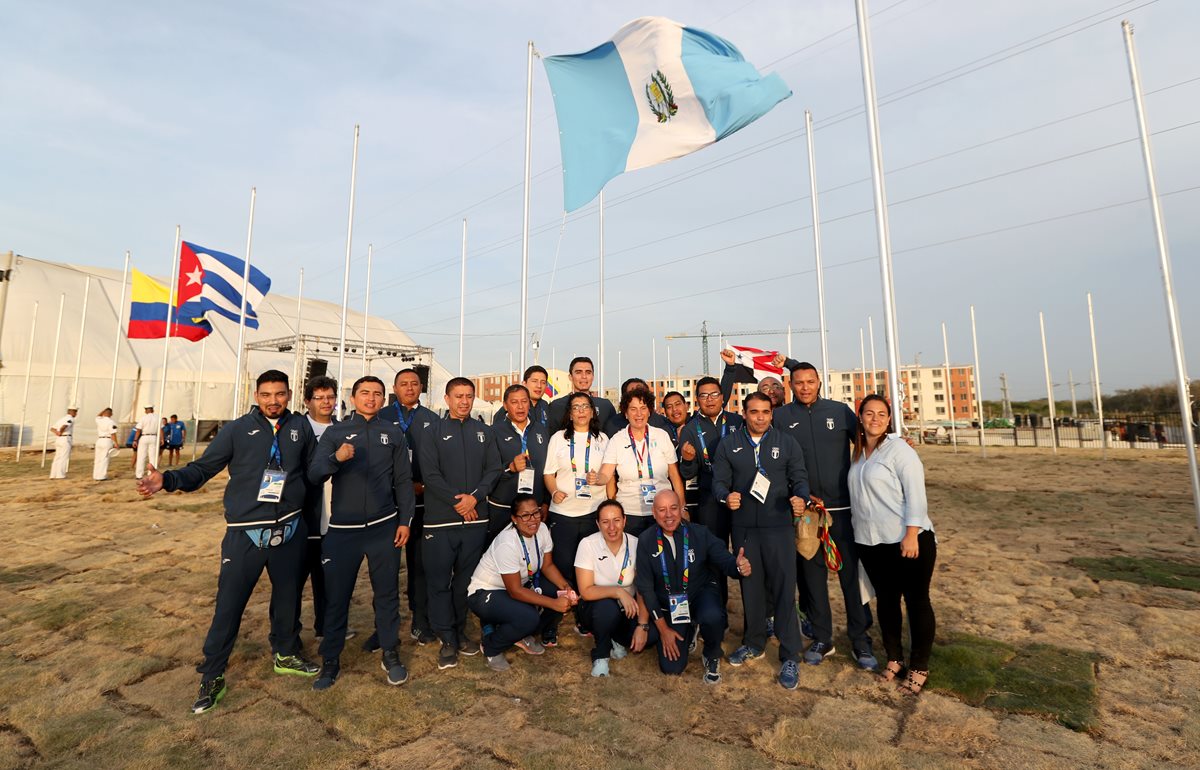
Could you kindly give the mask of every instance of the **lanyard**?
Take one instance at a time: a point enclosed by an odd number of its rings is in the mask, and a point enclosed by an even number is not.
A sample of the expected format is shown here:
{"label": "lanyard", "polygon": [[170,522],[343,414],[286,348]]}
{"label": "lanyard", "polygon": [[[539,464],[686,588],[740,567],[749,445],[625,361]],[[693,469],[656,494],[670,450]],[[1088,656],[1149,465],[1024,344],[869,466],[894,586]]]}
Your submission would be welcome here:
{"label": "lanyard", "polygon": [[395,404],[395,409],[397,414],[398,420],[403,432],[407,434],[415,416],[416,407],[414,406],[411,416],[406,420],[403,413],[403,408],[398,400]]}
{"label": "lanyard", "polygon": [[754,452],[756,470],[763,473],[764,477],[766,475],[760,463],[760,445],[769,432],[770,428],[765,432],[758,442],[755,442],[751,436],[747,426],[746,431],[746,437]]}
{"label": "lanyard", "polygon": [[618,587],[624,585],[625,572],[629,565],[630,559],[630,554],[629,535],[623,533],[625,548],[625,552],[617,583]]}
{"label": "lanyard", "polygon": [[278,436],[282,423],[282,417],[275,422],[273,429],[273,438],[268,467],[281,468],[281,455]]}
{"label": "lanyard", "polygon": [[543,402],[539,400],[539,402],[531,407],[531,412],[536,411],[542,425],[547,425],[547,410]]}
{"label": "lanyard", "polygon": [[[682,574],[682,593],[687,593],[689,578],[689,569],[687,559],[689,547],[689,541],[688,530],[686,526],[681,526],[683,533],[682,550],[681,554],[677,554],[677,561],[681,559],[684,566]],[[657,527],[657,543],[665,589],[668,594],[672,593],[665,553],[662,527]]]}
{"label": "lanyard", "polygon": [[533,563],[530,559],[524,536],[514,527],[522,548],[527,571],[527,577],[531,580],[535,590],[540,587],[540,572],[542,561],[542,554],[537,539],[537,532],[533,538],[535,547],[536,561],[536,571]]}
{"label": "lanyard", "polygon": [[[701,446],[702,454],[705,464],[711,464],[704,434],[704,428],[702,424],[698,424],[697,429],[698,439]],[[720,438],[724,438],[728,432],[728,427],[724,412],[721,413],[720,423],[714,422],[713,425],[720,428]]]}
{"label": "lanyard", "polygon": [[[520,432],[521,444],[521,453],[528,457],[527,440],[527,432],[530,426],[530,422],[527,422],[525,429]],[[514,426],[513,425],[515,431],[515,424]]]}
{"label": "lanyard", "polygon": [[[575,440],[574,438],[575,434],[572,427],[571,436],[569,440],[571,469],[574,475],[578,474],[575,458]],[[590,458],[591,436],[590,431],[587,435],[587,441],[585,449],[584,466],[584,474],[590,472]]]}
{"label": "lanyard", "polygon": [[639,480],[644,478],[642,467],[643,459],[647,467],[647,473],[650,478],[653,478],[654,474],[650,449],[649,432],[648,424],[645,428],[644,448],[640,454],[637,446],[637,442],[634,440],[631,427],[627,431],[631,444],[631,448],[635,456],[635,461]]}

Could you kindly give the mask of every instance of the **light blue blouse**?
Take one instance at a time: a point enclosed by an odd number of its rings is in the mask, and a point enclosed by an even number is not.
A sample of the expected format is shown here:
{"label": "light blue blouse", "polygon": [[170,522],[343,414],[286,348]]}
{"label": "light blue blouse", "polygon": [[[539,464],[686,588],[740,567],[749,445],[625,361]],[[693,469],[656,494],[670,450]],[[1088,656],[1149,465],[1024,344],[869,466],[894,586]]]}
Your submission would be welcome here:
{"label": "light blue blouse", "polygon": [[848,476],[855,543],[870,545],[899,543],[903,539],[907,527],[914,526],[933,532],[933,524],[929,517],[923,465],[914,449],[898,436],[890,435],[867,457],[861,457],[851,465]]}

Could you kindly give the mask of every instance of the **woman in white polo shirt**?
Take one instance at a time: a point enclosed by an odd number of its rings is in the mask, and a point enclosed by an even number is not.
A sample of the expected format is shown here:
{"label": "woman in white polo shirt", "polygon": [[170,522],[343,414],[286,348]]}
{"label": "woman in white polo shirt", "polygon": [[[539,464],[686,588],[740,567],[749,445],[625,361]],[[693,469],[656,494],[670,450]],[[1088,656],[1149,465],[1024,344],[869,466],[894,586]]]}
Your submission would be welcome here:
{"label": "woman in white polo shirt", "polygon": [[596,410],[590,394],[575,393],[570,396],[563,425],[557,427],[549,441],[544,476],[546,489],[551,498],[547,522],[554,545],[554,561],[560,572],[573,582],[575,552],[581,540],[597,531],[594,513],[608,495],[604,486],[597,483],[600,469],[609,440],[600,429]]}
{"label": "woman in white polo shirt", "polygon": [[490,630],[482,636],[481,645],[489,667],[499,672],[510,668],[503,654],[515,644],[528,654],[540,655],[546,650],[537,638],[545,628],[557,623],[565,611],[578,602],[578,596],[555,566],[551,556],[554,547],[547,528],[541,521],[540,505],[532,495],[518,492],[511,504],[511,525],[499,533],[480,559],[468,587],[468,606]]}
{"label": "woman in white polo shirt", "polygon": [[609,676],[609,659],[623,659],[630,649],[637,652],[657,642],[657,628],[650,622],[648,608],[636,597],[635,580],[637,539],[625,532],[626,517],[620,503],[615,500],[606,500],[600,504],[595,516],[600,531],[583,540],[579,545],[575,566],[581,600],[575,613],[594,636],[595,644],[591,654],[593,677]]}
{"label": "woman in white polo shirt", "polygon": [[648,425],[654,406],[654,395],[644,388],[634,388],[622,396],[620,411],[628,421],[628,427],[610,437],[598,481],[607,484],[616,475],[617,485],[615,499],[621,502],[627,516],[626,532],[635,537],[652,523],[652,506],[654,497],[659,491],[674,490],[681,500],[685,499],[684,483],[678,469],[676,450],[667,431]]}

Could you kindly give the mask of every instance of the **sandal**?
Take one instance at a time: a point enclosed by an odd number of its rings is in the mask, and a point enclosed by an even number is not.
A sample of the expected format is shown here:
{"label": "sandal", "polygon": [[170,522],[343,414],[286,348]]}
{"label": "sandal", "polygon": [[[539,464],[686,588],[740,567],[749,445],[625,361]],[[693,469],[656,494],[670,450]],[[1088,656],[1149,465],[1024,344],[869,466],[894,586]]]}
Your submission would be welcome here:
{"label": "sandal", "polygon": [[927,681],[928,675],[928,671],[909,670],[905,684],[901,687],[913,695],[919,695]]}
{"label": "sandal", "polygon": [[903,677],[906,670],[903,661],[889,660],[884,670],[880,675],[884,682],[890,682],[895,681],[898,677]]}

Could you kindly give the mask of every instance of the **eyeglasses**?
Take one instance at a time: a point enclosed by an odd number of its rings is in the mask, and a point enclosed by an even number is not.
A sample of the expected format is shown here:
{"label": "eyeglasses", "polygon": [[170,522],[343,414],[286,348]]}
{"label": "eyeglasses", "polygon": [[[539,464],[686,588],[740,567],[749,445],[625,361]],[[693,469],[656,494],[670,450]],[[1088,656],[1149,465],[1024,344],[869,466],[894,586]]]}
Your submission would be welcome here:
{"label": "eyeglasses", "polygon": [[310,400],[319,401],[336,401],[336,395],[319,395],[314,397]]}
{"label": "eyeglasses", "polygon": [[701,400],[713,400],[718,399],[721,395],[720,391],[714,392],[698,393],[697,398]]}
{"label": "eyeglasses", "polygon": [[763,385],[759,388],[764,391],[783,391],[784,389],[782,385],[768,384],[767,385]]}
{"label": "eyeglasses", "polygon": [[513,517],[523,522],[528,522],[540,518],[541,515],[539,511],[535,511],[530,513],[520,514],[513,514]]}
{"label": "eyeglasses", "polygon": [[571,411],[580,412],[588,411],[592,410],[593,406],[586,404],[575,404],[570,407]]}

